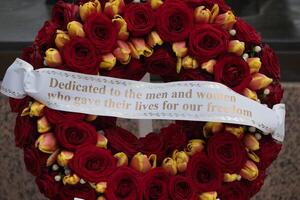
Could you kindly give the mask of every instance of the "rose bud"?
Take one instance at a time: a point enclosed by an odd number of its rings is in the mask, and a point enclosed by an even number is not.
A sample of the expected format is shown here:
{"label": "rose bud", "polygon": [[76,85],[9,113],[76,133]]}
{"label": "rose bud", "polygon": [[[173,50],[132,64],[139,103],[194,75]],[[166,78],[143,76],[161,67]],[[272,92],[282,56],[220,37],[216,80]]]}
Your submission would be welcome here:
{"label": "rose bud", "polygon": [[73,158],[74,154],[73,152],[67,151],[62,151],[58,154],[57,158],[57,162],[60,166],[65,167],[67,167],[68,166],[68,162]]}
{"label": "rose bud", "polygon": [[148,171],[152,168],[151,164],[147,156],[139,152],[140,153],[135,154],[132,159],[130,165],[133,168],[143,173],[147,172]]}
{"label": "rose bud", "polygon": [[260,161],[260,157],[259,159],[258,154],[257,156],[254,152],[250,151],[248,152],[247,153],[248,157],[253,161],[257,163],[261,162]]}
{"label": "rose bud", "polygon": [[246,88],[244,89],[242,94],[247,97],[255,101],[259,100],[258,99],[257,93],[256,92],[249,89],[250,88]]}
{"label": "rose bud", "polygon": [[233,174],[225,173],[224,176],[224,182],[233,182],[241,179],[241,176],[237,174]]}
{"label": "rose bud", "polygon": [[101,69],[110,70],[116,65],[116,57],[111,53],[107,54],[102,56],[102,60],[100,64],[100,67]]}
{"label": "rose bud", "polygon": [[148,46],[143,39],[142,39],[134,38],[136,39],[132,39],[131,42],[128,42],[129,47],[131,51],[131,55],[133,58],[140,59],[140,56],[150,57],[153,53],[153,49]]}
{"label": "rose bud", "polygon": [[208,122],[204,125],[203,130],[204,137],[208,138],[207,137],[211,134],[215,134],[213,133],[221,132],[223,130],[224,126],[222,123],[216,122]]}
{"label": "rose bud", "polygon": [[127,30],[127,25],[126,21],[121,17],[123,16],[117,15],[112,20],[113,24],[117,27],[117,30],[119,30],[118,37],[118,39],[125,41],[128,39],[129,35],[128,28]]}
{"label": "rose bud", "polygon": [[238,55],[239,56],[240,56],[244,53],[245,49],[245,43],[238,40],[233,40],[229,42],[229,46],[228,50],[230,53],[234,53]]}
{"label": "rose bud", "polygon": [[129,46],[124,42],[120,40],[117,41],[118,47],[118,48],[114,50],[113,55],[114,53],[114,55],[120,63],[125,65],[129,63],[131,59],[130,53],[131,53]]}
{"label": "rose bud", "polygon": [[74,21],[70,22],[69,22],[67,26],[67,28],[69,35],[74,37],[76,36],[81,37],[85,37],[85,33],[83,29],[83,25],[80,22]]}
{"label": "rose bud", "polygon": [[85,119],[86,121],[91,122],[96,120],[98,116],[96,115],[87,115]]}
{"label": "rose bud", "polygon": [[58,148],[57,141],[53,133],[47,133],[40,135],[35,144],[36,147],[40,149],[39,150],[45,153],[52,154],[50,153],[54,153],[57,149]]}
{"label": "rose bud", "polygon": [[173,43],[172,47],[173,51],[174,52],[176,56],[181,58],[185,56],[186,56],[188,50],[186,46],[186,42],[184,40],[183,42],[179,42]]}
{"label": "rose bud", "polygon": [[107,145],[108,141],[106,137],[100,133],[98,133],[97,136],[97,142],[96,146],[100,148],[104,148],[107,149]]}
{"label": "rose bud", "polygon": [[48,132],[51,128],[50,124],[45,116],[37,120],[37,129],[39,133],[43,133]]}
{"label": "rose bud", "polygon": [[156,9],[162,5],[163,5],[163,1],[161,0],[150,0],[150,2],[151,8],[155,10]]}
{"label": "rose bud", "polygon": [[76,185],[78,182],[79,184],[80,178],[75,174],[71,175],[64,176],[63,180],[63,184],[65,185],[69,184],[67,185]]}
{"label": "rose bud", "polygon": [[21,115],[22,117],[26,116],[30,114],[30,107],[26,107],[22,110]]}
{"label": "rose bud", "polygon": [[57,34],[55,39],[55,43],[58,48],[62,48],[66,43],[70,41],[70,37],[66,32],[59,30],[57,30]]}
{"label": "rose bud", "polygon": [[252,79],[249,85],[250,89],[254,90],[258,90],[268,87],[273,81],[274,80],[270,78],[263,74],[259,73],[255,73],[252,77]]}
{"label": "rose bud", "polygon": [[[55,164],[57,162],[57,158],[60,151],[58,148],[57,150],[48,157],[46,164],[47,167],[51,167],[50,166]],[[59,167],[56,165],[55,165],[55,166]]]}
{"label": "rose bud", "polygon": [[107,182],[100,182],[96,184],[95,187],[96,192],[101,193],[103,194],[103,192],[104,194],[107,187]]}
{"label": "rose bud", "polygon": [[258,169],[254,162],[253,162],[249,160],[247,161],[246,162],[244,166],[241,170],[240,174],[243,178],[248,180],[251,181],[255,180],[258,177],[259,173]]}
{"label": "rose bud", "polygon": [[61,65],[62,63],[62,59],[60,54],[58,50],[53,48],[48,49],[45,53],[45,57],[44,57],[46,65],[50,67],[57,67]]}
{"label": "rose bud", "polygon": [[213,74],[214,70],[213,72],[214,68],[215,63],[216,65],[216,60],[212,59],[206,62],[202,63],[201,68],[207,71],[208,73]]}
{"label": "rose bud", "polygon": [[199,196],[199,200],[216,200],[217,198],[217,192],[213,191],[215,192],[205,192],[200,194]]}
{"label": "rose bud", "polygon": [[104,14],[109,17],[112,18],[116,15],[122,13],[123,8],[124,10],[125,4],[123,0],[111,0],[105,3],[104,11]]}
{"label": "rose bud", "polygon": [[205,142],[203,140],[197,139],[193,139],[192,141],[191,139],[187,145],[187,149],[186,147],[185,151],[189,156],[195,155],[193,154],[200,152],[204,149]]}
{"label": "rose bud", "polygon": [[260,69],[262,65],[260,58],[256,57],[252,57],[254,58],[249,58],[248,57],[247,62],[248,63],[250,70],[251,75],[252,73],[256,73],[259,72]]}
{"label": "rose bud", "polygon": [[182,151],[178,151],[176,149],[173,153],[172,159],[173,158],[176,162],[177,166],[177,170],[180,172],[184,172],[186,170],[189,159],[189,157],[186,152]]}
{"label": "rose bud", "polygon": [[227,11],[226,13],[218,15],[219,16],[216,16],[215,20],[214,20],[216,24],[222,25],[223,28],[227,30],[233,29],[232,28],[235,23],[236,23],[236,19],[232,11]]}
{"label": "rose bud", "polygon": [[234,125],[226,125],[225,127],[225,131],[230,133],[238,137],[238,138],[241,137],[244,132],[244,130],[242,126]]}
{"label": "rose bud", "polygon": [[100,196],[96,199],[99,200],[105,200],[107,199],[103,196]]}
{"label": "rose bud", "polygon": [[176,68],[176,72],[179,74],[182,68],[182,58],[177,58]]}
{"label": "rose bud", "polygon": [[124,166],[128,166],[128,158],[126,154],[122,152],[118,152],[120,153],[117,153],[114,155],[115,159],[116,157],[118,161],[117,164],[118,167]]}
{"label": "rose bud", "polygon": [[46,106],[41,103],[37,101],[35,101],[35,103],[34,101],[30,107],[30,114],[29,112],[30,117],[41,117],[42,115],[43,108]]}
{"label": "rose bud", "polygon": [[220,9],[218,4],[214,4],[211,10],[211,14],[210,21],[208,22],[213,23],[214,22],[216,17],[218,16]]}
{"label": "rose bud", "polygon": [[80,16],[83,22],[84,21],[85,21],[89,15],[91,15],[93,13],[97,13],[101,12],[101,5],[99,1],[97,0],[92,0],[88,2],[83,4],[84,5],[80,5],[79,12]]}
{"label": "rose bud", "polygon": [[177,166],[176,161],[169,157],[168,157],[164,159],[162,163],[162,165],[163,169],[172,175],[176,175],[177,173]]}
{"label": "rose bud", "polygon": [[197,60],[193,58],[190,56],[185,56],[182,60],[182,67],[185,69],[194,69],[198,68],[198,64]]}
{"label": "rose bud", "polygon": [[157,32],[153,31],[148,35],[147,39],[147,43],[150,47],[154,48],[156,45],[160,45],[160,47],[163,43],[163,41],[160,37]]}
{"label": "rose bud", "polygon": [[204,7],[204,6],[200,6],[196,8],[194,12],[195,18],[196,23],[209,23],[211,15],[211,14],[210,10]]}
{"label": "rose bud", "polygon": [[259,143],[255,136],[251,135],[252,134],[247,134],[247,136],[246,134],[244,138],[243,138],[245,146],[250,150],[255,151],[259,149],[260,147]]}

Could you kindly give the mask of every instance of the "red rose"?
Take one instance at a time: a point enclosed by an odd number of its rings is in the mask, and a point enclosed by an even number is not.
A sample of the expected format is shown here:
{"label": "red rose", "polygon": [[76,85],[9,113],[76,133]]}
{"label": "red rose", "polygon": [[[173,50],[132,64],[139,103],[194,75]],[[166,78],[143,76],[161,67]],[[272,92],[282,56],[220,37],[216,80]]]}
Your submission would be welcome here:
{"label": "red rose", "polygon": [[255,194],[259,192],[264,183],[266,176],[265,172],[261,170],[259,172],[259,176],[254,180],[253,181],[249,181],[245,179],[241,180],[243,181],[244,188],[245,186],[249,192],[249,197],[251,197],[255,195]]}
{"label": "red rose", "polygon": [[153,55],[149,57],[145,60],[147,71],[152,74],[161,75],[168,75],[168,76],[176,74],[176,65],[177,61],[175,57],[169,52],[165,49],[163,48],[159,48],[154,51]]}
{"label": "red rose", "polygon": [[[284,91],[280,83],[273,83],[266,88],[269,89],[270,93],[267,95],[263,95],[262,103],[264,103],[268,105],[271,108],[275,105],[281,102],[281,101],[283,97],[283,93]],[[262,92],[263,94],[263,91]]]}
{"label": "red rose", "polygon": [[241,91],[248,86],[251,80],[250,70],[248,64],[245,62],[246,61],[237,55],[229,54],[217,61],[216,66],[215,64],[214,69],[215,81],[222,83],[226,85],[236,92],[240,92]]}
{"label": "red rose", "polygon": [[98,73],[99,67],[98,68],[99,62],[99,57],[96,52],[96,50],[89,40],[84,38],[78,37],[73,37],[70,42],[69,42],[63,47],[62,51],[62,55],[66,64],[66,69],[76,72],[88,74],[92,74],[94,75]]}
{"label": "red rose", "polygon": [[202,133],[203,127],[205,124],[204,122],[194,121],[189,121],[177,120],[176,123],[177,124],[183,128],[184,132],[188,133],[187,134],[189,139],[200,139],[203,134]]}
{"label": "red rose", "polygon": [[34,44],[24,49],[20,58],[29,63],[35,68],[33,69],[38,69],[44,66],[43,62],[44,62],[43,54],[41,50],[37,45]]}
{"label": "red rose", "polygon": [[219,26],[208,24],[203,24],[195,26],[191,32],[189,39],[189,50],[190,54],[196,57],[199,61],[204,62],[210,59],[215,58],[221,54],[227,51],[229,42],[229,34]]}
{"label": "red rose", "polygon": [[59,187],[59,184],[55,181],[54,176],[55,175],[48,174],[45,170],[44,173],[41,174],[41,176],[37,177],[36,180],[35,180],[41,193],[45,195],[48,198],[53,198],[57,195]]}
{"label": "red rose", "polygon": [[117,128],[112,128],[104,130],[106,136],[109,142],[110,148],[113,153],[124,152],[127,156],[131,157],[137,153],[137,147],[138,141],[137,137],[130,132],[126,130],[119,127],[115,127]]}
{"label": "red rose", "polygon": [[23,99],[19,99],[9,98],[9,102],[11,110],[11,112],[20,113],[22,113],[23,109],[29,106],[29,103],[31,98],[28,96],[24,97]]}
{"label": "red rose", "polygon": [[80,177],[90,182],[97,183],[102,181],[106,181],[114,171],[116,166],[116,160],[108,150],[97,147],[93,145],[92,145],[82,148],[78,149],[69,164],[70,169]]}
{"label": "red rose", "polygon": [[67,121],[64,123],[62,123],[57,126],[55,130],[55,134],[57,139],[61,146],[68,150],[73,151],[75,151],[86,146],[91,145],[96,145],[97,141],[97,133],[95,127],[90,124],[86,122],[78,121]]}
{"label": "red rose", "polygon": [[129,200],[138,200],[142,199],[142,191],[140,190],[140,186],[141,182],[139,177],[140,175],[138,172],[131,168],[127,167],[119,167],[109,179],[107,185],[107,189],[105,192],[105,196],[109,199],[115,199],[122,200],[120,199]]}
{"label": "red rose", "polygon": [[145,35],[151,32],[151,31],[155,24],[155,20],[154,13],[149,3],[131,3],[125,7],[124,14],[124,18],[127,23],[128,28],[133,37],[137,37]]}
{"label": "red rose", "polygon": [[95,191],[90,185],[86,184],[78,184],[74,185],[67,185],[63,186],[59,192],[59,196],[58,200],[74,200],[74,198],[79,198],[87,200],[95,200],[97,199],[97,195]]}
{"label": "red rose", "polygon": [[45,154],[40,151],[32,145],[25,148],[24,149],[24,160],[27,171],[28,171],[35,176],[37,176],[41,175],[43,169],[46,168],[46,162],[48,158],[49,155]]}
{"label": "red rose", "polygon": [[58,27],[56,23],[50,21],[46,21],[44,24],[44,26],[39,30],[38,34],[35,39],[34,43],[42,50],[45,51],[49,48],[54,46],[55,45],[54,42],[56,34],[56,31]]}
{"label": "red rose", "polygon": [[115,117],[98,116],[95,120],[90,123],[94,124],[92,125],[95,126],[96,130],[102,130],[116,127],[116,122],[117,118]]}
{"label": "red rose", "polygon": [[237,137],[230,133],[223,132],[216,134],[209,139],[208,142],[207,146],[208,156],[216,165],[220,169],[225,173],[239,173],[242,168],[247,160],[247,156],[245,148]]}
{"label": "red rose", "polygon": [[259,170],[264,170],[268,168],[271,164],[277,157],[282,148],[282,144],[274,140],[271,136],[263,137],[263,138],[264,139],[260,140],[260,148],[257,152],[258,157],[260,158],[260,163],[259,161],[258,165]]}
{"label": "red rose", "polygon": [[66,29],[67,26],[69,22],[74,21],[76,21],[79,17],[79,8],[77,5],[63,2],[64,1],[58,1],[52,10],[52,21],[56,23],[62,29]]}
{"label": "red rose", "polygon": [[36,120],[33,119],[28,116],[22,116],[18,115],[17,119],[16,117],[16,122],[14,131],[15,139],[15,143],[17,147],[22,148],[25,146],[30,144],[33,143],[34,137],[35,137],[37,132],[36,129]]}
{"label": "red rose", "polygon": [[192,200],[196,199],[196,193],[195,195],[194,185],[191,180],[191,179],[188,178],[183,176],[171,176],[169,186],[169,194],[171,198],[171,199],[178,200]]}
{"label": "red rose", "polygon": [[235,23],[234,28],[236,31],[236,39],[237,39],[244,42],[256,44],[260,44],[261,42],[261,38],[260,36],[253,27],[243,20],[244,19],[237,18],[237,22]]}
{"label": "red rose", "polygon": [[179,77],[181,81],[192,81],[194,80],[203,81],[207,80],[205,81],[213,80],[212,76],[210,74],[206,74],[201,71],[198,69],[182,69],[180,73],[180,75]]}
{"label": "red rose", "polygon": [[161,168],[154,168],[146,173],[142,180],[143,180],[143,184],[144,198],[146,200],[164,200],[168,199],[168,193],[169,175]]}
{"label": "red rose", "polygon": [[248,194],[249,188],[244,187],[239,181],[235,181],[237,182],[227,183],[223,184],[219,191],[217,191],[218,195],[218,199],[219,198],[223,200],[248,200],[249,198],[249,192]]}
{"label": "red rose", "polygon": [[193,27],[193,20],[194,16],[193,14],[193,10],[189,8],[186,4],[181,1],[177,1],[167,0],[169,1],[165,1],[163,5],[158,8],[156,12],[156,21],[157,31],[159,35],[164,41],[171,42],[177,42],[184,41],[188,36]]}
{"label": "red rose", "polygon": [[192,156],[188,164],[186,172],[186,176],[190,178],[193,182],[195,184],[195,188],[197,192],[200,192],[215,191],[220,187],[223,180],[223,175],[218,167],[214,164],[212,160],[207,157],[203,152],[201,152]]}
{"label": "red rose", "polygon": [[169,126],[161,129],[160,132],[162,138],[165,145],[166,151],[168,153],[172,153],[175,149],[180,150],[184,148],[186,146],[187,142],[187,135],[186,133],[180,125],[176,124],[170,124]]}
{"label": "red rose", "polygon": [[165,157],[165,152],[163,139],[161,138],[159,134],[155,133],[150,133],[145,136],[146,137],[140,138],[138,143],[139,145],[138,150],[143,153],[149,156],[152,154],[156,154],[159,162],[161,162]]}
{"label": "red rose", "polygon": [[280,68],[279,61],[277,56],[271,47],[267,45],[263,45],[261,56],[262,66],[260,70],[260,73],[262,73],[276,80],[280,80]]}
{"label": "red rose", "polygon": [[112,22],[109,18],[102,14],[92,14],[92,15],[88,17],[87,21],[84,24],[84,30],[87,36],[93,45],[96,46],[100,53],[103,54],[110,53],[113,49],[115,47],[118,35],[117,29],[115,27]]}
{"label": "red rose", "polygon": [[51,109],[47,107],[46,106],[43,110],[43,113],[46,117],[48,121],[52,124],[58,124],[69,121],[76,120],[83,120],[86,116],[85,114],[77,113],[67,112],[55,110]]}

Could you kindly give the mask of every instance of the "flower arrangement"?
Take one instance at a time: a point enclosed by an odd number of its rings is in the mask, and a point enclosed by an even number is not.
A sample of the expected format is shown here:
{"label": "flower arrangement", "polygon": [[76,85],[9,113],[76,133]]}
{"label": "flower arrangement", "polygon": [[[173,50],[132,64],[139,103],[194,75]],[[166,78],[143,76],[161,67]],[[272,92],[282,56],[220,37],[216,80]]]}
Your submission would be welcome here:
{"label": "flower arrangement", "polygon": [[[138,200],[143,199],[147,200],[158,199],[243,200],[249,199],[260,190],[266,176],[266,170],[277,156],[281,148],[281,144],[269,135],[252,127],[213,122],[177,121],[167,127],[161,129],[159,133],[150,133],[144,137],[138,138],[130,132],[116,125],[116,118],[90,115],[52,110],[34,99],[27,97],[21,100],[10,99],[11,110],[18,113],[15,129],[15,144],[24,150],[24,160],[27,168],[36,178],[36,182],[40,190],[47,198],[55,200],[62,199],[110,200],[119,199]],[[135,80],[139,80],[148,72],[159,76],[166,82],[171,81],[202,80],[219,82],[229,87],[236,92],[270,107],[280,102],[283,92],[280,82],[280,70],[278,61],[272,49],[261,41],[259,34],[243,20],[235,16],[228,6],[221,0],[150,0],[146,2],[140,2],[124,0],[80,0],[72,4],[59,1],[53,8],[51,20],[47,21],[39,32],[33,44],[24,50],[21,58],[33,65],[35,69],[47,67],[89,74]]]}

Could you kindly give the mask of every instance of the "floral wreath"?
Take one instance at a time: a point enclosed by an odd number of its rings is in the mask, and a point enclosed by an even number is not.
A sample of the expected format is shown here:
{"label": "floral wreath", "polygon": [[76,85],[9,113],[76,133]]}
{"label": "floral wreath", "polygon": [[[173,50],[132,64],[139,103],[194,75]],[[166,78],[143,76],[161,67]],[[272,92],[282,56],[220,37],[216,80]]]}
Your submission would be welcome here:
{"label": "floral wreath", "polygon": [[[65,112],[53,110],[29,97],[20,100],[10,99],[11,110],[19,113],[16,120],[15,133],[16,146],[24,149],[24,158],[27,170],[36,176],[36,182],[41,192],[51,200],[79,198],[89,200],[119,199],[138,200],[196,199],[205,200],[249,199],[260,190],[266,176],[266,170],[277,156],[282,145],[269,135],[251,127],[213,122],[177,121],[167,127],[161,129],[159,133],[151,133],[140,139],[130,132],[116,125],[116,118]],[[253,100],[271,107],[281,101],[283,92],[280,82],[280,70],[278,61],[272,49],[267,45],[262,43],[259,34],[243,20],[235,16],[228,6],[221,0],[150,0],[146,3],[127,0],[80,0],[72,4],[59,1],[53,8],[51,20],[46,22],[38,34],[33,44],[24,50],[21,58],[37,68],[48,67],[95,75],[99,75],[135,80],[140,80],[147,72],[159,76],[164,81],[202,80],[220,82],[235,91]]]}

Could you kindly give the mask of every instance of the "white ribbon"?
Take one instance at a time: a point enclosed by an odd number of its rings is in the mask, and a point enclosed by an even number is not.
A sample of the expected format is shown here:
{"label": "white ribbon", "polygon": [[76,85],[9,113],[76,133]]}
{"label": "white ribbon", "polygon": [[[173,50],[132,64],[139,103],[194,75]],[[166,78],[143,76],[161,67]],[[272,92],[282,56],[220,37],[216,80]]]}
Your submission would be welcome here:
{"label": "white ribbon", "polygon": [[233,91],[224,85],[216,82],[198,81],[171,82],[169,83],[148,83],[107,77],[88,75],[49,68],[44,68],[36,70],[28,63],[18,58],[8,69],[1,86],[1,92],[9,97],[18,98],[23,98],[27,95],[32,97],[40,102],[53,109],[66,111],[105,116],[109,116],[134,119],[156,119],[206,121],[219,122],[252,126],[257,128],[265,133],[272,133],[273,138],[279,141],[283,141],[284,137],[285,105],[281,104],[276,105],[271,109],[261,104],[243,96]]}

